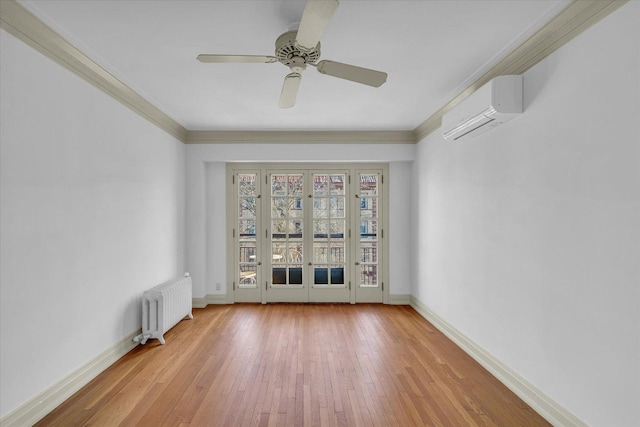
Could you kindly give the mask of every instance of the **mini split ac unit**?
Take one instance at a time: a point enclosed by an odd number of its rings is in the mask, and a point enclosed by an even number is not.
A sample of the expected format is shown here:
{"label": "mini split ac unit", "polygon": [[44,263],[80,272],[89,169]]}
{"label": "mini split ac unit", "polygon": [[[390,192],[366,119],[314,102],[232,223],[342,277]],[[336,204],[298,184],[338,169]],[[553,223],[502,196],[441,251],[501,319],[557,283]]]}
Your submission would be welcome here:
{"label": "mini split ac unit", "polygon": [[443,135],[446,141],[454,141],[471,138],[494,128],[522,113],[523,109],[523,80],[522,75],[498,76],[484,85],[458,104],[443,116],[442,123]]}

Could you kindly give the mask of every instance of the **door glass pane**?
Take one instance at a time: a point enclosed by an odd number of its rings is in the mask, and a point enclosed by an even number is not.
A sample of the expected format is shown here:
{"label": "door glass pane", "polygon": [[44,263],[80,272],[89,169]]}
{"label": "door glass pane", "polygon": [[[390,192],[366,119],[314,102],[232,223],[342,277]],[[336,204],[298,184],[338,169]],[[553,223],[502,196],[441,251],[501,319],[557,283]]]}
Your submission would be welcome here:
{"label": "door glass pane", "polygon": [[362,197],[360,200],[361,217],[366,218],[370,218],[374,217],[374,203],[373,203],[375,199],[370,197]]}
{"label": "door glass pane", "polygon": [[286,218],[288,213],[287,197],[272,197],[272,218]]}
{"label": "door glass pane", "polygon": [[256,270],[255,265],[244,265],[240,264],[239,267],[239,286],[242,287],[255,288],[257,285],[257,274]]}
{"label": "door glass pane", "polygon": [[272,183],[271,187],[273,192],[271,192],[272,196],[287,196],[287,175],[272,175]]}
{"label": "door glass pane", "polygon": [[256,174],[239,174],[238,178],[239,187],[238,185],[239,191],[239,196],[248,196],[252,197],[252,196],[256,195]]}
{"label": "door glass pane", "polygon": [[286,241],[279,242],[272,242],[272,263],[277,264],[286,263]]}
{"label": "door glass pane", "polygon": [[319,285],[326,285],[329,283],[328,280],[328,268],[316,268],[318,267],[314,268],[314,284]]}
{"label": "door glass pane", "polygon": [[339,265],[335,265],[337,266],[332,266],[331,271],[331,284],[337,285],[342,284],[340,285],[344,285],[344,267]]}
{"label": "door glass pane", "polygon": [[328,261],[328,244],[324,242],[320,243],[316,242],[314,244],[314,257],[313,262],[319,264],[326,264]]}
{"label": "door glass pane", "polygon": [[331,215],[332,218],[345,218],[345,201],[344,197],[333,197],[330,199]]}
{"label": "door glass pane", "polygon": [[284,285],[287,283],[286,280],[286,268],[278,267],[273,267],[272,270],[273,271],[272,278],[272,284],[280,284]]}
{"label": "door glass pane", "polygon": [[331,231],[331,238],[338,239],[342,239],[344,238],[345,230],[345,221],[343,220],[332,220],[330,221]]}
{"label": "door glass pane", "polygon": [[378,174],[377,173],[373,174],[360,174],[360,197],[374,196],[378,196]]}
{"label": "door glass pane", "polygon": [[321,220],[315,220],[313,221],[314,227],[314,238],[327,238],[329,233],[329,221]]}
{"label": "door glass pane", "polygon": [[289,220],[288,223],[288,237],[291,238],[302,238],[302,232],[303,220],[301,219],[296,219],[294,220]]}
{"label": "door glass pane", "polygon": [[370,240],[374,241],[377,240],[377,221],[373,220],[360,220],[360,234],[362,240]]}
{"label": "door glass pane", "polygon": [[345,196],[345,185],[344,187],[345,179],[345,174],[339,174],[337,175],[330,175],[329,180],[330,178],[330,194],[332,195]]}
{"label": "door glass pane", "polygon": [[377,243],[366,242],[362,242],[360,246],[360,254],[361,262],[366,263],[377,263]]}
{"label": "door glass pane", "polygon": [[302,264],[302,258],[303,246],[302,242],[289,242],[288,249],[288,257],[287,262],[291,264]]}
{"label": "door glass pane", "polygon": [[255,218],[256,210],[256,197],[242,197],[240,200],[241,202],[239,206],[239,218]]}
{"label": "door glass pane", "polygon": [[245,220],[241,219],[239,222],[239,232],[241,239],[246,239],[255,240],[256,232],[256,220]]}
{"label": "door glass pane", "polygon": [[289,268],[289,284],[294,285],[299,285],[303,284],[302,273],[302,266],[296,266]]}
{"label": "door glass pane", "polygon": [[345,188],[346,174],[313,174],[313,225],[314,255],[313,259],[314,269],[314,285],[330,287],[335,286],[344,287],[345,281],[344,276],[345,266],[346,240],[345,242],[346,228],[345,214],[346,206],[346,192]]}
{"label": "door glass pane", "polygon": [[294,198],[290,199],[291,203],[288,208],[289,208],[289,217],[292,218],[302,218],[303,216],[302,205],[302,198]]}
{"label": "door glass pane", "polygon": [[379,175],[377,174],[360,174],[360,181],[359,197],[360,209],[360,246],[359,255],[360,271],[359,286],[364,287],[376,287],[379,285],[378,276],[378,223],[379,214],[378,210],[379,202],[379,193],[378,189],[379,179]]}
{"label": "door glass pane", "polygon": [[329,218],[329,210],[328,199],[324,198],[314,198],[314,218]]}
{"label": "door glass pane", "polygon": [[360,286],[365,287],[378,287],[377,266],[375,265],[361,265],[361,271],[360,278],[361,282]]}
{"label": "door glass pane", "polygon": [[331,263],[345,263],[345,258],[344,256],[345,252],[345,242],[337,241],[331,241],[330,260]]}
{"label": "door glass pane", "polygon": [[314,175],[314,191],[313,195],[317,197],[324,197],[328,195],[329,188],[328,177],[327,175]]}
{"label": "door glass pane", "polygon": [[271,234],[272,240],[271,250],[272,264],[272,285],[303,285],[303,239],[304,221],[303,217],[304,201],[303,197],[304,185],[304,175],[296,173],[297,174],[271,174],[271,220],[272,230]]}
{"label": "door glass pane", "polygon": [[245,242],[240,242],[239,265],[239,283],[240,287],[256,287],[256,245],[255,241],[251,242]]}
{"label": "door glass pane", "polygon": [[238,245],[239,249],[237,270],[239,287],[244,288],[253,288],[257,287],[257,253],[256,226],[257,222],[256,213],[256,204],[257,196],[256,183],[257,175],[252,173],[241,174],[238,174],[238,216],[237,220],[238,238]]}
{"label": "door glass pane", "polygon": [[287,196],[301,196],[303,193],[303,175],[288,175],[288,189]]}
{"label": "door glass pane", "polygon": [[272,221],[272,235],[273,239],[286,238],[287,230],[287,221],[285,220],[276,220]]}

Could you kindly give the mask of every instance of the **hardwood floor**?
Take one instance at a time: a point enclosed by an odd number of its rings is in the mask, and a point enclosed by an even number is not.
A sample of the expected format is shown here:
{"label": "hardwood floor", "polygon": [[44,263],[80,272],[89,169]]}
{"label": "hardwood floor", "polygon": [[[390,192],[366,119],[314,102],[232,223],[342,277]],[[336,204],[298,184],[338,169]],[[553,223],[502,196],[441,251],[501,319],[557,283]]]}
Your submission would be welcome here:
{"label": "hardwood floor", "polygon": [[39,422],[37,426],[236,426],[410,426],[414,425],[465,426],[536,426],[549,424],[410,307],[377,305],[292,304],[270,305],[236,304],[194,309],[194,321],[184,320],[165,335],[167,345],[161,346],[156,339],[133,350]]}

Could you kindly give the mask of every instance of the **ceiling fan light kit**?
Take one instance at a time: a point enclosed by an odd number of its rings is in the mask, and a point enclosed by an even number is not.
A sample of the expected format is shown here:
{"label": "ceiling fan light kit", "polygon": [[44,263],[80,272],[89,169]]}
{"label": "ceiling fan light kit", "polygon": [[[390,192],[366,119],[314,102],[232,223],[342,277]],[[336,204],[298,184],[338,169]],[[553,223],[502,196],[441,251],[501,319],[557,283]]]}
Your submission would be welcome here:
{"label": "ceiling fan light kit", "polygon": [[230,55],[204,54],[198,55],[197,59],[204,63],[270,63],[279,62],[290,68],[291,72],[285,78],[278,106],[282,108],[292,108],[295,104],[301,79],[301,74],[308,65],[314,66],[322,74],[331,76],[374,87],[379,87],[387,80],[387,74],[383,72],[327,60],[319,61],[320,55],[320,39],[330,20],[339,5],[338,0],[308,0],[305,7],[298,29],[285,32],[277,38],[275,45],[275,56],[247,55]]}

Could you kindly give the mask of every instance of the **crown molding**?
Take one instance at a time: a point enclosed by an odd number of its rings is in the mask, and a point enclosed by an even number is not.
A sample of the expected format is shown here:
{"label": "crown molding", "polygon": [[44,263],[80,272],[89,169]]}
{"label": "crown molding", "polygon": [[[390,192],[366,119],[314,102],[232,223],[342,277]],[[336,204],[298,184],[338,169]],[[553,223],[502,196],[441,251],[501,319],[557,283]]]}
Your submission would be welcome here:
{"label": "crown molding", "polygon": [[234,143],[322,143],[415,144],[439,128],[443,115],[487,82],[500,75],[522,74],[569,41],[629,1],[625,0],[575,0],[527,39],[413,130],[399,131],[210,131],[188,130],[134,91],[72,45],[15,0],[0,0],[0,27],[95,86],[182,142],[189,144]]}
{"label": "crown molding", "polygon": [[186,144],[239,143],[278,143],[339,144],[413,144],[417,143],[413,131],[407,131],[187,131]]}
{"label": "crown molding", "polygon": [[0,0],[0,27],[17,38],[106,93],[180,141],[185,142],[187,130],[182,126],[107,71],[76,48],[25,8],[14,0]]}
{"label": "crown molding", "polygon": [[441,127],[442,116],[490,80],[501,75],[511,75],[522,74],[575,37],[629,1],[627,0],[574,0],[547,23],[517,47],[461,92],[414,129],[415,137],[418,142]]}

